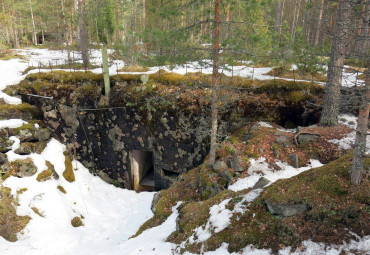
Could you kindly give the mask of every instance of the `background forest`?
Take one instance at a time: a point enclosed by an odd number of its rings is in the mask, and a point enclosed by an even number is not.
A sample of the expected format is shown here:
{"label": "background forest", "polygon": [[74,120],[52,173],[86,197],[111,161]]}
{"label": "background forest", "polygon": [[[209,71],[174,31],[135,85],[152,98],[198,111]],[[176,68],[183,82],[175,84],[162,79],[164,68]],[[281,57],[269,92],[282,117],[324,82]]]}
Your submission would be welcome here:
{"label": "background forest", "polygon": [[[66,49],[78,47],[80,40],[80,28],[86,25],[86,43],[96,47],[98,43],[108,44],[117,49],[127,63],[153,65],[180,63],[191,60],[211,59],[211,47],[214,22],[214,1],[206,0],[136,0],[21,0],[1,0],[0,29],[0,46],[3,50],[10,47],[51,44],[59,47],[63,44]],[[325,57],[329,55],[338,6],[337,1],[319,0],[254,0],[250,1],[233,0],[221,2],[221,63],[237,64],[248,59],[261,64],[287,65],[294,62],[302,71],[316,72],[320,65],[329,62]],[[363,61],[369,47],[366,38],[368,31],[369,5],[367,0],[349,2],[351,7],[346,20],[351,31],[346,35],[352,37],[347,49],[347,63]]]}

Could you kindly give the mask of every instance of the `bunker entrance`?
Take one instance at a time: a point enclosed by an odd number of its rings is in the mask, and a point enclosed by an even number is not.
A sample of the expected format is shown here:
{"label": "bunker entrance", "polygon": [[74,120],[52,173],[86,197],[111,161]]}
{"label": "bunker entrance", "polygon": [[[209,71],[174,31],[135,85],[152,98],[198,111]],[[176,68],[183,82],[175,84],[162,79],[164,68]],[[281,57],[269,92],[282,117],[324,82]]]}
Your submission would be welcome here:
{"label": "bunker entrance", "polygon": [[153,152],[151,151],[132,150],[130,154],[131,174],[132,186],[134,190],[143,191],[151,191],[155,189],[154,168],[153,156]]}

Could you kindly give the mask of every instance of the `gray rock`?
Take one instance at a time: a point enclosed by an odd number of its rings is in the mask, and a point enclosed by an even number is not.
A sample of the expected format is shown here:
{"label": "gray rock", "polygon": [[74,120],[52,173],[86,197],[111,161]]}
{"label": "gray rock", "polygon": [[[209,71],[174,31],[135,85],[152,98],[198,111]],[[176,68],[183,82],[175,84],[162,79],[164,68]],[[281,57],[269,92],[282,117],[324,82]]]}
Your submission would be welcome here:
{"label": "gray rock", "polygon": [[39,141],[45,141],[49,140],[50,136],[51,135],[49,130],[45,128],[41,128],[43,129],[39,129],[37,132],[37,136]]}
{"label": "gray rock", "polygon": [[231,168],[233,168],[235,172],[243,172],[244,170],[242,166],[240,165],[240,161],[237,155],[234,155],[232,159],[230,160],[230,164]]}
{"label": "gray rock", "polygon": [[312,134],[300,134],[299,136],[298,134],[297,140],[299,144],[303,144],[316,142],[319,139],[320,135]]}
{"label": "gray rock", "polygon": [[21,177],[27,177],[32,176],[37,173],[37,168],[33,162],[32,159],[28,158],[24,160],[18,160],[10,162],[4,163],[6,164],[1,165],[0,170],[4,173],[5,173],[9,172],[11,175]]}
{"label": "gray rock", "polygon": [[108,174],[102,171],[101,170],[98,174],[100,178],[104,181],[109,184],[112,184],[113,182],[113,181],[109,176]]}
{"label": "gray rock", "polygon": [[288,137],[284,136],[281,136],[277,137],[275,141],[276,143],[281,144],[288,142]]}
{"label": "gray rock", "polygon": [[0,153],[0,164],[2,164],[6,162],[7,160],[7,155],[2,153]]}
{"label": "gray rock", "polygon": [[258,129],[260,127],[258,125],[254,125],[250,127],[249,132],[252,132]]}
{"label": "gray rock", "polygon": [[271,203],[270,201],[266,200],[265,201],[265,202],[267,206],[270,213],[276,215],[287,217],[289,217],[297,215],[307,211],[311,209],[309,207],[307,204],[287,205]]}
{"label": "gray rock", "polygon": [[34,147],[33,149],[31,145],[29,144],[31,143],[21,143],[19,147],[19,148],[14,151],[16,154],[23,155],[28,155],[32,153],[33,151],[34,153]]}
{"label": "gray rock", "polygon": [[279,136],[284,135],[284,132],[280,131],[278,131],[274,133],[275,136]]}
{"label": "gray rock", "polygon": [[300,167],[299,166],[299,159],[297,155],[295,154],[289,154],[288,157],[290,161],[292,166],[296,168]]}
{"label": "gray rock", "polygon": [[0,98],[0,105],[2,105],[6,104],[5,100],[2,98]]}
{"label": "gray rock", "polygon": [[264,148],[262,147],[261,146],[258,150],[258,151],[260,154],[264,153]]}
{"label": "gray rock", "polygon": [[6,138],[0,137],[0,153],[4,153],[10,150],[10,147],[13,145],[14,141],[12,140],[8,140],[8,138]]}
{"label": "gray rock", "polygon": [[226,179],[228,183],[233,179],[233,174],[227,169],[225,170],[220,173],[221,177],[225,178]]}
{"label": "gray rock", "polygon": [[264,177],[260,177],[259,179],[253,187],[253,189],[259,189],[264,187],[270,183],[270,179],[269,181],[268,179]]}
{"label": "gray rock", "polygon": [[213,169],[218,172],[218,171],[228,168],[225,162],[223,161],[219,161],[221,160],[217,161],[212,165],[212,167]]}
{"label": "gray rock", "polygon": [[19,138],[21,142],[28,141],[30,141],[34,139],[34,134],[28,129],[22,129],[19,131],[18,138]]}
{"label": "gray rock", "polygon": [[158,203],[161,197],[162,197],[161,192],[158,192],[154,194],[151,206],[151,210],[155,215],[156,211],[156,206]]}

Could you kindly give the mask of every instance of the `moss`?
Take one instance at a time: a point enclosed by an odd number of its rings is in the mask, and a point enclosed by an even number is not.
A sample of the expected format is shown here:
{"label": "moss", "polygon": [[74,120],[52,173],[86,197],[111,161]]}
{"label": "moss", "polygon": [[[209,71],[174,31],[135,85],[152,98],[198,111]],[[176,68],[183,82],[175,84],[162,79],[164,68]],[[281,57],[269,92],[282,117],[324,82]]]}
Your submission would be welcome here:
{"label": "moss", "polygon": [[179,243],[183,240],[185,240],[193,234],[193,230],[198,227],[206,223],[210,215],[209,214],[210,207],[217,204],[226,199],[234,196],[234,192],[229,190],[224,190],[213,197],[204,201],[197,201],[186,203],[183,207],[179,209],[179,219],[178,223],[179,231],[176,231],[169,236],[167,240],[171,242]]}
{"label": "moss", "polygon": [[18,190],[17,191],[17,195],[21,195],[22,194],[28,190],[28,188],[23,188]]}
{"label": "moss", "polygon": [[286,78],[300,80],[317,81],[322,82],[326,82],[327,79],[325,75],[322,74],[317,72],[311,73],[294,70],[289,70],[289,68],[287,67],[276,67],[267,73],[267,75],[283,78]]}
{"label": "moss", "polygon": [[23,103],[18,105],[8,104],[0,105],[0,119],[3,119],[14,118],[14,116],[21,117],[24,119],[28,120],[33,118],[37,118],[39,116],[39,112],[38,108],[27,103]]}
{"label": "moss", "polygon": [[59,189],[62,193],[66,194],[67,193],[63,186],[59,185],[57,187],[58,191]]}
{"label": "moss", "polygon": [[63,173],[63,177],[69,182],[73,182],[75,181],[75,177],[72,164],[72,161],[68,153],[69,152],[64,152],[65,160],[65,171]]}
{"label": "moss", "polygon": [[2,180],[3,181],[4,181],[11,176],[10,172],[6,172],[8,173],[3,174],[1,178]]}
{"label": "moss", "polygon": [[18,240],[16,234],[22,230],[28,223],[31,217],[25,216],[18,216],[15,209],[14,205],[17,204],[15,200],[11,194],[10,189],[2,186],[0,186],[0,225],[0,236],[9,241],[14,242]]}
{"label": "moss", "polygon": [[289,93],[288,94],[285,98],[286,100],[287,101],[291,103],[297,103],[311,98],[312,97],[303,91],[293,91]]}
{"label": "moss", "polygon": [[148,67],[138,66],[126,66],[118,70],[120,72],[146,72],[150,70]]}
{"label": "moss", "polygon": [[38,208],[34,207],[31,207],[31,208],[34,212],[35,213],[41,217],[46,217],[43,215],[44,214],[40,212]]}
{"label": "moss", "polygon": [[49,170],[44,170],[43,172],[39,173],[36,179],[39,182],[41,182],[51,179],[52,174],[53,174],[52,170],[48,169]]}
{"label": "moss", "polygon": [[84,225],[80,217],[77,216],[75,217],[71,220],[71,225],[76,228],[77,227],[79,227],[84,226]]}

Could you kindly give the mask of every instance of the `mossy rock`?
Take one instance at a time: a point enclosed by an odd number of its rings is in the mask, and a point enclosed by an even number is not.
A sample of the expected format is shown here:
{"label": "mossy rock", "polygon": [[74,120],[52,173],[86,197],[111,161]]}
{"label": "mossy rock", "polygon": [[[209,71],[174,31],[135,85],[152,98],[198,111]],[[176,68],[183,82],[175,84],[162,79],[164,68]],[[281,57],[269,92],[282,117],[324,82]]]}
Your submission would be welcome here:
{"label": "mossy rock", "polygon": [[21,119],[27,121],[37,118],[40,116],[40,112],[38,108],[27,103],[21,103],[23,104],[16,105],[12,105],[8,104],[4,105],[0,105],[0,120],[9,119]]}
{"label": "mossy rock", "polygon": [[63,173],[63,177],[69,182],[74,182],[75,180],[75,175],[73,170],[72,161],[68,153],[69,152],[64,152],[65,160],[65,171]]}
{"label": "mossy rock", "polygon": [[10,189],[0,186],[0,234],[4,239],[8,241],[13,242],[17,241],[17,233],[21,231],[28,223],[31,218],[28,216],[19,216],[16,214],[16,210],[14,206],[16,202],[14,198],[10,193]]}
{"label": "mossy rock", "polygon": [[84,226],[84,225],[81,218],[77,216],[75,217],[71,220],[71,225],[76,228],[79,227]]}
{"label": "mossy rock", "polygon": [[36,153],[40,154],[44,150],[47,145],[47,143],[45,142],[38,142],[34,143],[26,142],[20,144],[19,148],[17,148],[14,152],[21,155],[28,155],[32,153]]}
{"label": "mossy rock", "polygon": [[8,174],[13,176],[17,176],[21,178],[33,176],[37,172],[37,168],[33,162],[31,158],[28,158],[24,160],[17,160],[10,162],[8,162],[0,166],[0,171],[2,171],[2,173]]}

